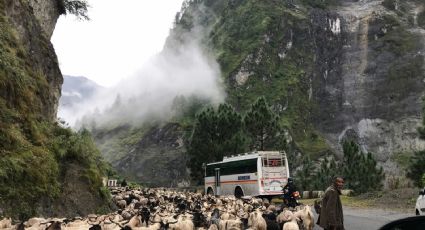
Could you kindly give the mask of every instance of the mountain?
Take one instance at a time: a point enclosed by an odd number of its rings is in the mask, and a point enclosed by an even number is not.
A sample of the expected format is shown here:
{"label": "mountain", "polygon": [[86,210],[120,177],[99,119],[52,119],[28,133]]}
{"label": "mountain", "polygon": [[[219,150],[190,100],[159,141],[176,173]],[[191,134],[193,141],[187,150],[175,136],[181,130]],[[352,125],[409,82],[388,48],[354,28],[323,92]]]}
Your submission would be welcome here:
{"label": "mountain", "polygon": [[[287,0],[196,0],[183,2],[182,11],[177,14],[175,25],[164,47],[164,53],[186,44],[195,37],[219,63],[227,96],[225,100],[242,113],[260,96],[264,96],[280,116],[280,123],[286,127],[291,137],[291,161],[296,165],[298,156],[309,155],[314,161],[332,153],[341,159],[342,154],[341,141],[352,140],[359,144],[364,151],[372,152],[374,157],[384,168],[387,178],[404,176],[402,159],[425,147],[423,140],[419,140],[416,129],[421,125],[422,97],[424,92],[425,62],[425,7],[423,1],[373,0],[360,1],[344,0],[337,1]],[[172,119],[170,123],[166,122],[139,127],[123,125],[96,127],[94,134],[103,154],[114,157],[108,158],[119,172],[141,182],[150,183],[170,176],[163,173],[154,179],[151,167],[140,167],[154,155],[158,157],[166,151],[179,150],[180,161],[184,159],[185,148],[193,127],[194,117],[189,116],[184,119]],[[180,181],[187,181],[187,170],[180,168]],[[162,162],[167,165],[175,159],[163,155]],[[170,138],[163,142],[158,137],[163,135],[164,129]],[[184,143],[175,146],[170,143]]]}
{"label": "mountain", "polygon": [[103,89],[103,87],[85,77],[79,76],[75,76],[63,75],[64,81],[62,88],[61,97],[59,101],[59,111],[63,107],[71,107],[77,103],[81,103],[86,100],[88,100],[94,96],[95,94]]}
{"label": "mountain", "polygon": [[107,168],[87,131],[77,133],[57,122],[56,117],[63,79],[54,49],[50,42],[50,38],[59,15],[66,12],[64,5],[67,1],[47,0],[1,0],[0,5],[0,154],[0,208],[2,216],[9,216],[16,220],[24,221],[33,216],[70,216],[83,215],[109,209],[106,190],[102,186],[102,177],[106,172]]}

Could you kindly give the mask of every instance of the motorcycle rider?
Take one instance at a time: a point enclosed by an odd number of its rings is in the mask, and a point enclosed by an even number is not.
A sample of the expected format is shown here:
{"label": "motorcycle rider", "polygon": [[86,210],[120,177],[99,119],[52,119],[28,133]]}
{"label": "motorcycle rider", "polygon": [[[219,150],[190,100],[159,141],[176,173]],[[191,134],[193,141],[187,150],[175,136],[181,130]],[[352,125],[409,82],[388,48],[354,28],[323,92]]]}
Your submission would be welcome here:
{"label": "motorcycle rider", "polygon": [[297,201],[296,200],[293,196],[293,193],[297,191],[293,178],[288,178],[288,182],[287,183],[283,188],[283,198],[286,205],[294,207],[297,205]]}

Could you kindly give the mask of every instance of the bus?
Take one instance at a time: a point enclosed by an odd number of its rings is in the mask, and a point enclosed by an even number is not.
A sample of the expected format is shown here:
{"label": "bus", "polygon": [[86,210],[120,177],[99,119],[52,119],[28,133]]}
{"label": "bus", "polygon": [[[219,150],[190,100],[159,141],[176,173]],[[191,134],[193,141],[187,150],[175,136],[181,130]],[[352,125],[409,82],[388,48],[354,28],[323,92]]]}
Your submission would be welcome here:
{"label": "bus", "polygon": [[206,164],[204,168],[205,174],[205,193],[212,195],[233,195],[238,198],[245,196],[254,196],[270,198],[274,196],[283,194],[282,186],[286,185],[289,177],[289,170],[287,157],[285,152],[277,151],[256,151],[223,158],[223,161]]}

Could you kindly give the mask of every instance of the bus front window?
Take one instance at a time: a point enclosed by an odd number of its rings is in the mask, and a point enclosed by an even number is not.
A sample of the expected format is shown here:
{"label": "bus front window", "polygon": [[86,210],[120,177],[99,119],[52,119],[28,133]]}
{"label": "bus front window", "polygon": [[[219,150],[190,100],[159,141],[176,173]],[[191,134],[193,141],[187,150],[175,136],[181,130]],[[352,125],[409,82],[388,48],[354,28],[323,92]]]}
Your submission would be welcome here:
{"label": "bus front window", "polygon": [[281,159],[269,159],[267,163],[267,167],[280,167],[282,166],[282,162]]}

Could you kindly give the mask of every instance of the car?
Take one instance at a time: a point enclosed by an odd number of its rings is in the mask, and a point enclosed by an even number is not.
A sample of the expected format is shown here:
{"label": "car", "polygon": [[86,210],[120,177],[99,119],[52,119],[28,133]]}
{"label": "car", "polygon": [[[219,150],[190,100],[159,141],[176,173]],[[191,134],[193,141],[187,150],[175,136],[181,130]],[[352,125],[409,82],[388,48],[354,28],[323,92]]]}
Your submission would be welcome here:
{"label": "car", "polygon": [[409,217],[393,221],[387,224],[380,228],[378,229],[381,230],[421,230],[425,229],[425,216],[411,216],[413,217]]}
{"label": "car", "polygon": [[419,197],[417,199],[415,207],[415,211],[416,215],[425,215],[425,188],[419,191]]}

